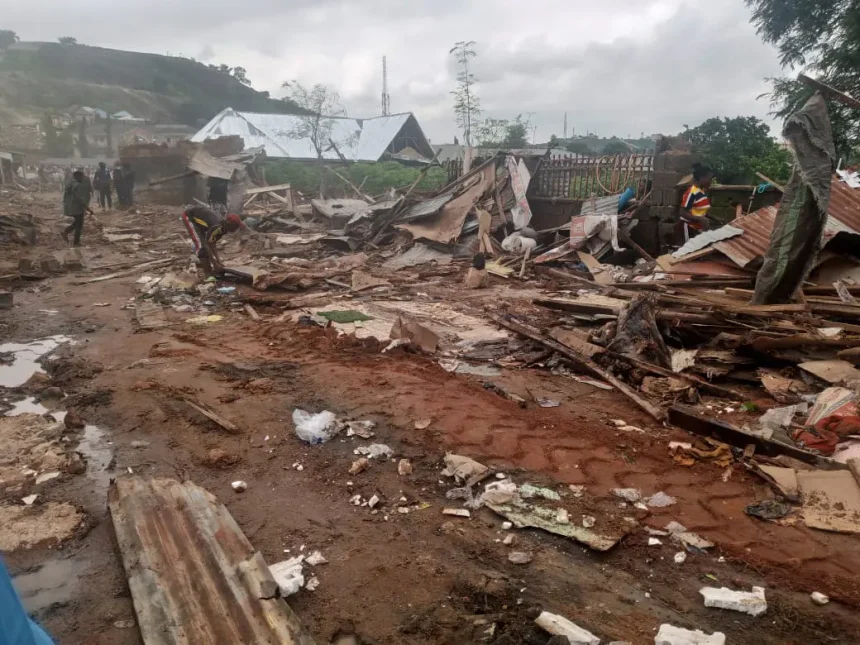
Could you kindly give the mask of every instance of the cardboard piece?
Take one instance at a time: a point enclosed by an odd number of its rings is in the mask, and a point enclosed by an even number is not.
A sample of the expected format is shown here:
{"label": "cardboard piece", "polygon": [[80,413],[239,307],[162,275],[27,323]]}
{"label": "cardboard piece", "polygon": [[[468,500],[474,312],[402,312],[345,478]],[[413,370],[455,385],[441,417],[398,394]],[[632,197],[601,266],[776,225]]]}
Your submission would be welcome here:
{"label": "cardboard piece", "polygon": [[800,368],[831,384],[835,384],[846,383],[850,381],[860,380],[860,371],[847,361],[841,360],[826,360],[822,361],[811,361],[799,364]]}
{"label": "cardboard piece", "polygon": [[860,488],[851,470],[827,471],[797,471],[797,479],[803,502],[801,513],[805,523],[811,528],[836,532],[860,533]]}
{"label": "cardboard piece", "polygon": [[390,336],[391,340],[407,339],[417,346],[423,351],[429,353],[435,352],[439,341],[439,336],[427,328],[413,321],[404,322],[402,318],[398,317],[391,329]]}

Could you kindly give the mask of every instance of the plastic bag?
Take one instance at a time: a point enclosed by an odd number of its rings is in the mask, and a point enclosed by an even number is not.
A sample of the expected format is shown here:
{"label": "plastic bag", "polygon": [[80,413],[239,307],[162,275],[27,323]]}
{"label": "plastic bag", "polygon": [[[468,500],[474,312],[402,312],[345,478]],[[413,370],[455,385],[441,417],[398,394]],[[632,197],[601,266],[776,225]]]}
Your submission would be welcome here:
{"label": "plastic bag", "polygon": [[293,413],[293,419],[296,435],[302,440],[312,445],[320,444],[326,442],[332,438],[342,429],[335,414],[329,411],[325,411],[315,414],[296,408]]}

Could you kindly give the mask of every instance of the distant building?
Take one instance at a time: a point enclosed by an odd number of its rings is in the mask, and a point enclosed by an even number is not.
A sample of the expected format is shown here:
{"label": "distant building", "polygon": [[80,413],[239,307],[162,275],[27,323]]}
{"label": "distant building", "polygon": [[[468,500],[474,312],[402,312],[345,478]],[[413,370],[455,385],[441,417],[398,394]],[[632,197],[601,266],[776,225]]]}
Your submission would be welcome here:
{"label": "distant building", "polygon": [[[335,145],[323,141],[322,159],[339,161],[341,155],[348,161],[378,161],[390,159],[411,163],[428,163],[433,157],[434,151],[413,114],[403,113],[393,115],[362,119],[339,117],[321,117],[331,123],[331,139]],[[232,135],[242,136],[246,150],[263,146],[267,157],[303,160],[318,160],[318,155],[310,139],[297,134],[305,128],[307,117],[295,115],[240,112],[227,108],[218,114],[191,138],[195,143]]]}
{"label": "distant building", "polygon": [[[110,149],[108,153],[108,124],[105,120],[86,127],[86,134],[90,154],[101,153],[116,155],[120,147],[137,143],[174,144],[179,141],[189,139],[195,132],[195,128],[180,124],[151,124],[132,121],[116,121],[112,119],[110,123]],[[76,139],[80,131],[74,130],[73,133]],[[77,146],[79,153],[81,146]]]}

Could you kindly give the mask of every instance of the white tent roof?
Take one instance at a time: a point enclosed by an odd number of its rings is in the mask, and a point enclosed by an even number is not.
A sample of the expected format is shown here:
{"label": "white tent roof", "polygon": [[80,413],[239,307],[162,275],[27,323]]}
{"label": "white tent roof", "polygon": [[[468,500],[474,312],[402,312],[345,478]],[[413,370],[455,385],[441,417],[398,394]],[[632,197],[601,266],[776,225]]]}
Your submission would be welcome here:
{"label": "white tent roof", "polygon": [[[246,149],[261,146],[265,149],[267,156],[277,158],[316,159],[317,155],[309,138],[299,138],[293,134],[300,129],[303,117],[296,115],[241,112],[226,107],[190,139],[195,142],[202,142],[209,138],[237,135],[243,138]],[[393,115],[363,119],[324,117],[333,121],[332,138],[341,154],[350,161],[378,161],[396,136],[411,117],[411,112]],[[325,149],[322,158],[329,160],[339,160],[338,153],[333,149]]]}

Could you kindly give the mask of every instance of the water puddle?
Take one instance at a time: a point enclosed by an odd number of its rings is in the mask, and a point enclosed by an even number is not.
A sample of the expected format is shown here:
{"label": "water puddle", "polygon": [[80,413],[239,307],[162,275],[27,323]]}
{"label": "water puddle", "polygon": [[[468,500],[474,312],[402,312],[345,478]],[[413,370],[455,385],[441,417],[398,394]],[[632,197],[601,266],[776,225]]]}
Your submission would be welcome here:
{"label": "water puddle", "polygon": [[106,495],[111,479],[117,475],[112,468],[113,454],[113,446],[105,440],[105,431],[94,425],[86,425],[76,450],[84,456],[87,465],[86,476],[94,483],[94,492],[102,498]]}
{"label": "water puddle", "polygon": [[28,613],[32,614],[48,608],[57,603],[66,603],[72,600],[82,574],[89,565],[87,560],[75,558],[47,560],[37,571],[20,575],[14,578],[14,584],[22,600],[24,607]]}
{"label": "water puddle", "polygon": [[46,354],[55,349],[60,345],[71,341],[71,338],[61,335],[57,335],[26,343],[8,343],[0,344],[0,354],[12,354],[12,360],[10,364],[0,364],[0,386],[12,388],[22,385],[34,374],[43,371],[37,361]]}
{"label": "water puddle", "polygon": [[43,415],[51,411],[32,397],[27,397],[11,403],[12,407],[10,410],[5,413],[5,416],[18,416],[22,414],[30,414]]}

